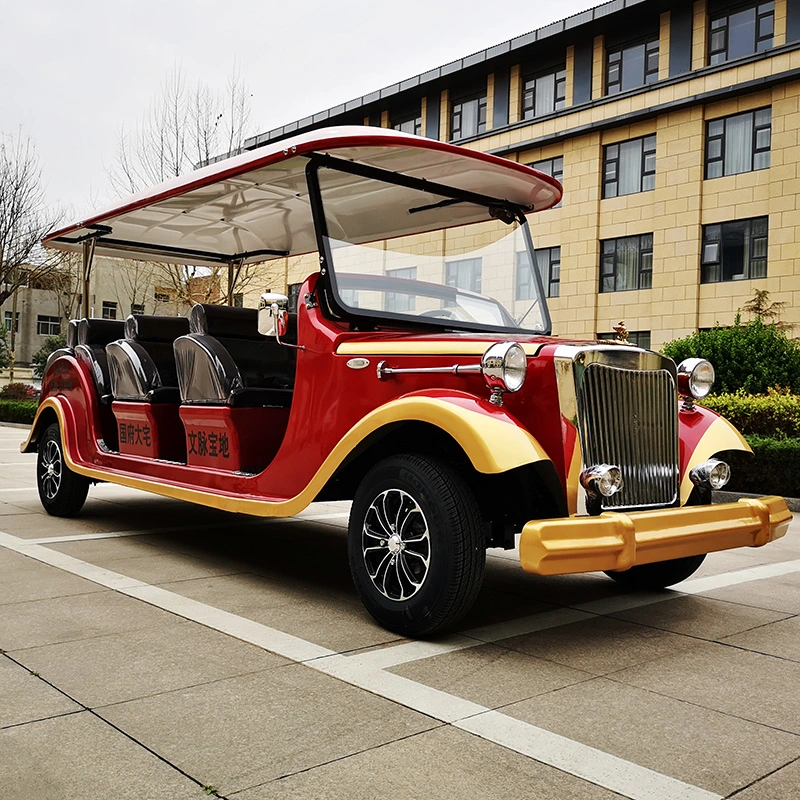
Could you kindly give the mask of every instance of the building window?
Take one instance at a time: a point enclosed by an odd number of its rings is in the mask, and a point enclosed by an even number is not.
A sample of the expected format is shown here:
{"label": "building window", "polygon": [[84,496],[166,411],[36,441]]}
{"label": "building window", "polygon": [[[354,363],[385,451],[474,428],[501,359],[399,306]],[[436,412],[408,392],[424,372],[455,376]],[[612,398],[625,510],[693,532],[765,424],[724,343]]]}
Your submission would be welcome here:
{"label": "building window", "polygon": [[131,314],[137,315],[141,315],[145,313],[145,308],[144,304],[132,303],[131,306]]}
{"label": "building window", "polygon": [[710,283],[760,278],[767,277],[768,217],[741,220],[704,226],[701,263],[701,283]]}
{"label": "building window", "polygon": [[[535,250],[535,261],[547,297],[558,297],[560,293],[560,268],[561,264],[560,247],[540,248]],[[523,251],[517,254],[516,286],[515,299],[520,300],[534,300],[536,296],[532,273],[529,267],[528,253]]]}
{"label": "building window", "polygon": [[340,292],[341,302],[346,306],[353,308],[359,308],[359,299],[358,290],[350,289],[341,289]]}
{"label": "building window", "polygon": [[300,291],[303,284],[299,282],[288,285],[288,301],[287,310],[291,313],[296,313],[298,309],[298,303]]}
{"label": "building window", "polygon": [[[12,322],[12,311],[4,311],[4,322],[6,331],[11,332]],[[16,312],[14,331],[15,333],[19,333],[20,312]]]}
{"label": "building window", "polygon": [[[415,310],[415,302],[416,298],[413,294],[400,292],[387,292],[385,296],[385,310],[388,311],[401,313]],[[386,270],[386,276],[395,279],[416,280],[417,276],[417,267],[404,268],[390,269]]]}
{"label": "building window", "polygon": [[154,301],[158,303],[166,303],[170,302],[170,296],[168,293],[160,292],[154,292]]}
{"label": "building window", "polygon": [[469,291],[481,293],[481,282],[482,258],[471,258],[446,263],[446,285]]}
{"label": "building window", "polygon": [[234,293],[233,298],[233,307],[240,308],[244,307],[244,293]]}
{"label": "building window", "polygon": [[601,264],[600,291],[604,293],[652,288],[653,233],[601,241]]}
{"label": "building window", "polygon": [[561,69],[540,73],[523,79],[522,96],[522,119],[530,119],[546,115],[565,107],[566,87],[566,69],[562,67]]}
{"label": "building window", "polygon": [[732,9],[727,7],[710,15],[709,38],[709,64],[713,65],[767,50],[773,46],[775,7],[774,1],[756,4],[748,4]]}
{"label": "building window", "polygon": [[706,171],[705,175],[707,179],[769,168],[770,164],[771,130],[771,108],[764,108],[707,122],[706,151]]}
{"label": "building window", "polygon": [[[533,168],[538,170],[556,179],[563,184],[563,156],[542,160],[528,164]],[[563,202],[561,201],[552,208],[560,208]]]}
{"label": "building window", "polygon": [[417,135],[422,135],[422,117],[418,114],[413,114],[408,116],[400,118],[396,120],[392,120],[392,127],[394,130]]}
{"label": "building window", "polygon": [[658,78],[659,58],[659,38],[655,36],[650,39],[608,50],[606,72],[606,93],[610,95],[629,90],[637,87],[656,82]]}
{"label": "building window", "polygon": [[60,318],[56,316],[38,315],[37,318],[37,335],[56,336],[61,333],[61,322]]}
{"label": "building window", "polygon": [[653,190],[655,186],[655,167],[656,135],[649,136],[609,145],[604,148],[603,197],[610,198]]}
{"label": "building window", "polygon": [[[629,331],[627,341],[632,344],[643,349],[649,350],[651,346],[651,331]],[[618,336],[615,331],[610,333],[597,333],[597,340],[617,340]]]}
{"label": "building window", "polygon": [[451,108],[451,139],[456,140],[476,135],[485,132],[487,116],[487,95],[485,90],[471,96],[453,102]]}
{"label": "building window", "polygon": [[102,319],[110,319],[114,320],[117,319],[117,302],[103,301],[102,304]]}

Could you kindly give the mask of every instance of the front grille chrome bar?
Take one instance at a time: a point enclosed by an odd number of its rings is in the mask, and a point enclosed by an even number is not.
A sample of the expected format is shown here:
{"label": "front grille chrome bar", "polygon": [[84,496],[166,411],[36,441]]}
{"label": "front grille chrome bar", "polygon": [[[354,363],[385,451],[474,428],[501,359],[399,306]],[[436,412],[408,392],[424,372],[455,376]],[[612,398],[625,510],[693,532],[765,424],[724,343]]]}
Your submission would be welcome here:
{"label": "front grille chrome bar", "polygon": [[579,427],[584,463],[587,467],[598,464],[613,464],[621,468],[624,486],[617,494],[602,499],[602,509],[671,506],[677,501],[679,488],[678,441],[678,412],[675,382],[670,372],[664,369],[638,370],[615,367],[600,363],[590,363],[583,372],[578,391]]}

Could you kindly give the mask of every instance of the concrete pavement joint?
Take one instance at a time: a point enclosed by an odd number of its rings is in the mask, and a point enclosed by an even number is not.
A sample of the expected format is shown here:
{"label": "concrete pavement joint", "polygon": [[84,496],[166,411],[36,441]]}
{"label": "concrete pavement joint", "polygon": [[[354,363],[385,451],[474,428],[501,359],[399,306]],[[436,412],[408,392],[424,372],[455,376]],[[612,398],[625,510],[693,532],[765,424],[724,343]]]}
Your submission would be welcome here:
{"label": "concrete pavement joint", "polygon": [[[276,629],[91,564],[0,531],[1,546],[89,580],[300,663],[315,670],[454,726],[557,769],[635,800],[721,800],[721,796],[469,701],[364,663],[366,656],[347,657]],[[468,638],[462,637],[451,644],[465,644]],[[424,643],[412,642],[398,647],[419,646]]]}

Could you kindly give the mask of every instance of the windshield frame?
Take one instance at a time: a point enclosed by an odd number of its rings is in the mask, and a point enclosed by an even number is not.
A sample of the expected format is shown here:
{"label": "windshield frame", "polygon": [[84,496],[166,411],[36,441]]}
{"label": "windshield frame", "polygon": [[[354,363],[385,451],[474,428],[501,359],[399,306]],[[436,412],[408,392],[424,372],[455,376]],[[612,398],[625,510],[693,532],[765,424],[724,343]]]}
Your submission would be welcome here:
{"label": "windshield frame", "polygon": [[[310,154],[306,170],[306,177],[319,254],[321,307],[334,318],[350,322],[354,329],[372,329],[384,327],[481,333],[486,332],[532,336],[551,334],[552,326],[546,294],[539,270],[536,266],[535,249],[525,213],[532,210],[500,199],[476,193],[355,162],[344,161],[326,154]],[[522,319],[526,317],[537,301],[541,303],[542,329],[493,325],[464,320],[427,318],[389,311],[372,309],[364,310],[342,305],[337,289],[335,264],[319,177],[319,169],[331,169],[432,194],[436,198],[454,202],[467,202],[487,207],[489,218],[497,218],[507,222],[517,221],[524,242],[537,294]],[[482,295],[487,301],[496,303],[507,313],[505,307],[493,298]]]}

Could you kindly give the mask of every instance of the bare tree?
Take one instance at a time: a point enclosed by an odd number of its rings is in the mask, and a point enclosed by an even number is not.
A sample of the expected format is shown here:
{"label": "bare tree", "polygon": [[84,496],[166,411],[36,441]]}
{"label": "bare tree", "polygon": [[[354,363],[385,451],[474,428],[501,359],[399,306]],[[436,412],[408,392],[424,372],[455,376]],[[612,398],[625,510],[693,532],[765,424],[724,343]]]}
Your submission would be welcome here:
{"label": "bare tree", "polygon": [[38,158],[32,140],[19,132],[15,135],[0,134],[0,304],[16,293],[17,289],[39,280],[61,262],[61,255],[52,251],[44,251],[39,242],[57,225],[61,215],[49,209],[45,201]]}
{"label": "bare tree", "polygon": [[[181,67],[177,67],[166,76],[160,92],[140,120],[133,132],[120,131],[116,158],[108,173],[112,186],[122,196],[188,172],[213,160],[239,153],[250,131],[250,96],[235,66],[229,78],[224,93],[217,93],[203,83],[189,89]],[[191,305],[197,302],[224,302],[226,293],[220,288],[227,285],[227,268],[194,268],[168,264],[158,264],[154,273],[178,303]],[[242,269],[236,289],[243,290],[252,277],[253,269]]]}

